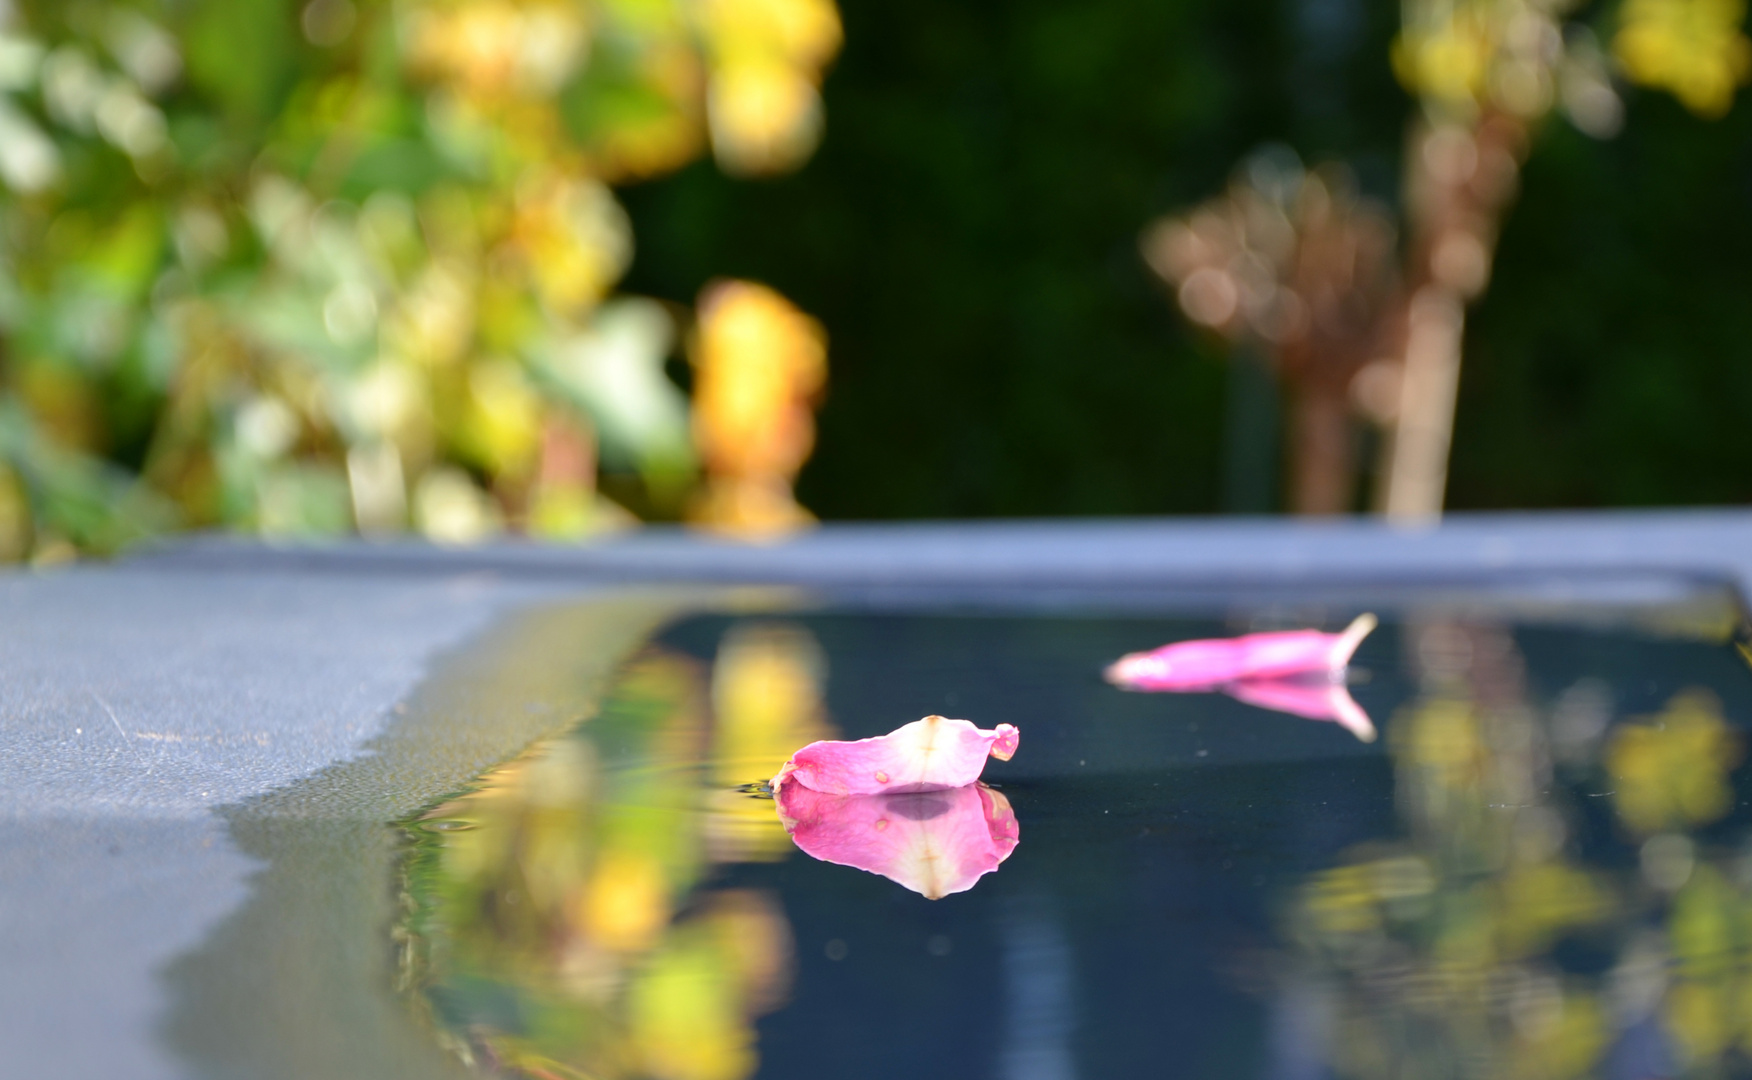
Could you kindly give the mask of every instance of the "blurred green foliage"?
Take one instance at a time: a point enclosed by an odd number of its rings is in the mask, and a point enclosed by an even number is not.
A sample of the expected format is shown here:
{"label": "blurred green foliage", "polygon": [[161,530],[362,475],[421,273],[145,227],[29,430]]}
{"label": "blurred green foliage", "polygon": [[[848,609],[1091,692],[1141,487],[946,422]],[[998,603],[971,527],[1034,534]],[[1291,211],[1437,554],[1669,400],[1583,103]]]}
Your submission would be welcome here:
{"label": "blurred green foliage", "polygon": [[[709,152],[727,172],[746,177],[790,169],[812,152],[823,124],[817,84],[841,37],[832,0],[73,0],[0,7],[0,557],[52,559],[79,549],[103,551],[160,528],[227,526],[274,535],[417,529],[438,540],[470,541],[505,528],[572,538],[632,520],[626,509],[597,494],[598,466],[633,477],[629,500],[644,515],[678,515],[696,472],[686,399],[662,368],[676,348],[685,308],[611,295],[632,251],[627,218],[607,185],[664,172]],[[751,409],[794,408],[784,379]]]}
{"label": "blurred green foliage", "polygon": [[[570,538],[632,519],[683,514],[698,473],[679,348],[694,299],[717,276],[760,279],[820,318],[835,349],[819,444],[800,481],[803,499],[827,518],[1216,511],[1230,380],[1221,345],[1186,326],[1136,254],[1141,224],[1220,190],[1235,163],[1264,142],[1352,165],[1366,194],[1394,203],[1411,102],[1388,62],[1402,11],[1385,0],[852,1],[845,5],[845,48],[818,99],[813,86],[841,41],[837,17],[823,0],[514,0],[19,0],[0,45],[0,556],[50,558],[180,527],[232,527],[278,534],[414,528],[457,541],[508,528]],[[1742,418],[1752,412],[1752,218],[1752,133],[1728,93],[1746,64],[1727,35],[1744,15],[1734,3],[1658,1],[1581,7],[1584,22],[1638,27],[1617,62],[1676,95],[1629,90],[1622,134],[1600,142],[1555,119],[1541,126],[1497,249],[1490,288],[1469,319],[1449,499],[1452,508],[1720,503],[1752,500]],[[1676,34],[1722,43],[1711,79],[1692,79],[1663,60]]]}

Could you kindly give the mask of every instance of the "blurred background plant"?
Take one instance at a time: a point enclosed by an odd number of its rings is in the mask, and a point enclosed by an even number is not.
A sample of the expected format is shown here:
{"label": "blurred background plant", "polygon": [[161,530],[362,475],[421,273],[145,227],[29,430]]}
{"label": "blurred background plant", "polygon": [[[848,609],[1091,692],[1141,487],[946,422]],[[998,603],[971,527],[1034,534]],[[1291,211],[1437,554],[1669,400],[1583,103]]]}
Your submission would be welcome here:
{"label": "blurred background plant", "polygon": [[[700,472],[685,392],[665,369],[691,316],[683,306],[613,293],[633,254],[632,229],[610,186],[653,177],[709,152],[726,172],[748,178],[793,169],[813,152],[823,127],[819,82],[841,39],[833,0],[562,0],[203,0],[191,3],[57,2],[0,4],[0,334],[0,557],[50,560],[83,550],[105,551],[165,528],[224,527],[276,535],[419,532],[439,541],[469,542],[507,529],[563,539],[684,513]],[[714,400],[698,423],[709,467],[741,456],[766,498],[759,514],[702,497],[693,514],[705,526],[768,533],[807,521],[788,485],[809,446],[807,406],[824,381],[821,331],[769,289],[726,283],[709,296],[754,296],[781,315],[749,318],[737,304],[707,302],[695,377]],[[775,429],[790,433],[784,454],[742,447]]]}
{"label": "blurred background plant", "polygon": [[[1357,504],[1357,418],[1379,426],[1382,457],[1371,503],[1392,518],[1413,521],[1435,519],[1443,508],[1460,373],[1465,309],[1487,286],[1502,219],[1519,188],[1521,165],[1549,112],[1560,108],[1579,131],[1604,140],[1619,134],[1624,112],[1613,74],[1665,90],[1700,117],[1721,117],[1752,70],[1752,44],[1741,30],[1746,8],[1735,0],[1625,0],[1617,10],[1576,13],[1574,0],[1403,0],[1403,24],[1391,52],[1394,73],[1420,104],[1405,142],[1402,267],[1393,267],[1394,233],[1387,208],[1355,197],[1349,170],[1331,163],[1309,175],[1287,148],[1257,152],[1237,173],[1229,192],[1186,216],[1166,219],[1145,233],[1144,257],[1172,285],[1183,313],[1257,355],[1287,386],[1292,405],[1288,505],[1302,514],[1349,512]],[[1269,469],[1254,463],[1249,474],[1228,481],[1237,498],[1257,505],[1271,500]],[[1240,377],[1232,394],[1258,394],[1259,380]],[[1608,59],[1596,24],[1615,25]]]}
{"label": "blurred background plant", "polygon": [[[1731,0],[1409,3],[1392,0],[1036,0],[1005,6],[981,0],[401,0],[9,0],[0,55],[0,554],[48,561],[170,529],[218,527],[275,534],[416,529],[452,542],[510,531],[568,539],[643,520],[689,519],[758,536],[821,516],[863,518],[1365,509],[1484,508],[1752,503],[1752,446],[1739,436],[1752,406],[1752,214],[1752,112],[1733,106],[1748,72],[1743,8]],[[1154,232],[1141,259],[1136,228],[1160,215],[1187,228]],[[831,335],[835,393],[823,396],[820,354]],[[1192,307],[1161,304],[1161,272]]]}

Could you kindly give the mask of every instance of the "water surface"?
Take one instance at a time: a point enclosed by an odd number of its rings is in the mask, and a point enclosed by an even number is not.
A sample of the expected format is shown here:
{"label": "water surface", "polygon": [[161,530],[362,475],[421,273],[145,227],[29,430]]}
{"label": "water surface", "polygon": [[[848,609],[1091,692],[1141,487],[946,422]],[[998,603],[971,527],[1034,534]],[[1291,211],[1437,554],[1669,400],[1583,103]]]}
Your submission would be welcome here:
{"label": "water surface", "polygon": [[[1752,675],[1726,624],[1675,629],[1676,619],[1389,616],[1356,655],[1350,691],[1382,733],[1367,745],[1336,725],[1257,708],[1221,695],[1133,694],[1106,685],[1099,672],[1119,654],[1172,641],[1290,624],[1339,629],[1355,611],[1233,612],[1220,619],[1125,614],[955,614],[829,609],[680,617],[619,665],[587,719],[406,822],[396,938],[404,996],[458,1061],[502,1075],[675,1078],[960,1076],[1029,1080],[1155,1075],[1265,1078],[1741,1075],[1752,1047],[1752,794],[1741,761],[1752,708]],[[1021,728],[1020,752],[984,775],[1015,809],[1021,841],[1006,863],[966,892],[931,902],[885,878],[798,853],[756,785],[811,739],[872,737],[930,712]]]}

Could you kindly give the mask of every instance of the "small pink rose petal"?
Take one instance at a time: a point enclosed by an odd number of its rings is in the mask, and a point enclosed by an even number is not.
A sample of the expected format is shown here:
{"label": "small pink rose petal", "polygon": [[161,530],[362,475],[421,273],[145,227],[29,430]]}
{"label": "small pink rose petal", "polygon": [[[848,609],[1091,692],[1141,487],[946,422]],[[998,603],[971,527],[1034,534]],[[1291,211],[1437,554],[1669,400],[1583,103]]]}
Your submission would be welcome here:
{"label": "small pink rose petal", "polygon": [[796,752],[772,782],[776,792],[789,781],[826,794],[855,795],[941,790],[962,787],[979,779],[988,756],[1007,761],[1017,749],[1019,733],[1013,725],[1002,724],[987,732],[967,721],[932,715],[903,726],[884,736],[854,741],[818,741]]}
{"label": "small pink rose petal", "polygon": [[1001,793],[976,783],[952,789],[868,795],[828,795],[795,782],[776,787],[778,813],[798,847],[816,859],[880,874],[931,900],[970,889],[980,877],[997,869],[1019,843],[1019,827],[1009,803]]}
{"label": "small pink rose petal", "polygon": [[1250,704],[1313,719],[1336,721],[1365,743],[1376,739],[1376,731],[1366,712],[1351,698],[1345,685],[1347,665],[1359,644],[1378,624],[1375,616],[1364,613],[1340,634],[1306,631],[1259,633],[1231,639],[1207,639],[1174,643],[1152,651],[1127,655],[1106,669],[1107,679],[1124,689],[1157,692],[1223,692]]}
{"label": "small pink rose petal", "polygon": [[1206,639],[1174,643],[1148,652],[1129,654],[1110,666],[1106,673],[1108,680],[1127,689],[1177,691],[1210,691],[1239,680],[1282,679],[1318,673],[1340,680],[1356,647],[1376,627],[1376,616],[1365,614],[1357,617],[1344,632],[1337,634],[1309,631],[1257,633],[1231,639]]}

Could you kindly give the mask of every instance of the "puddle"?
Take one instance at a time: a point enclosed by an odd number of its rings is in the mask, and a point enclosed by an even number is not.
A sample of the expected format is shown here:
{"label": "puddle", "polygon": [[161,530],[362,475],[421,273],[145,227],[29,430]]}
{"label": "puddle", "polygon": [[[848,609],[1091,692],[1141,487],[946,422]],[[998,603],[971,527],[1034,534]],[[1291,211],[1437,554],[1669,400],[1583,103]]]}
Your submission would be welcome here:
{"label": "puddle", "polygon": [[[1742,764],[1752,723],[1752,670],[1722,621],[1677,606],[1554,617],[1389,613],[1357,652],[1347,690],[1381,735],[1369,744],[1335,724],[1217,694],[1127,694],[1101,680],[1117,656],[1172,641],[1295,624],[1340,629],[1356,610],[1228,612],[1222,619],[1141,612],[1051,614],[719,604],[696,596],[578,633],[589,604],[512,633],[416,702],[402,744],[319,789],[238,811],[232,828],[267,864],[253,906],[172,976],[183,992],[172,1040],[211,1075],[509,1076],[697,1080],[918,1075],[1054,1080],[1163,1073],[1224,1078],[1740,1075],[1752,1055],[1752,781]],[[940,850],[1008,805],[1016,841],[962,891],[931,901],[915,883],[804,854],[760,789],[794,749],[817,738],[863,739],[931,713],[1021,728],[1016,756],[986,766],[987,789],[869,807],[869,822]],[[409,758],[434,739],[472,747],[435,772]],[[360,795],[403,773],[421,776],[393,798]],[[438,709],[476,723],[468,737],[430,719]],[[243,1066],[265,1053],[290,1054],[282,1073]],[[230,1015],[254,1034],[221,1033]],[[506,764],[462,772],[483,755]]]}

